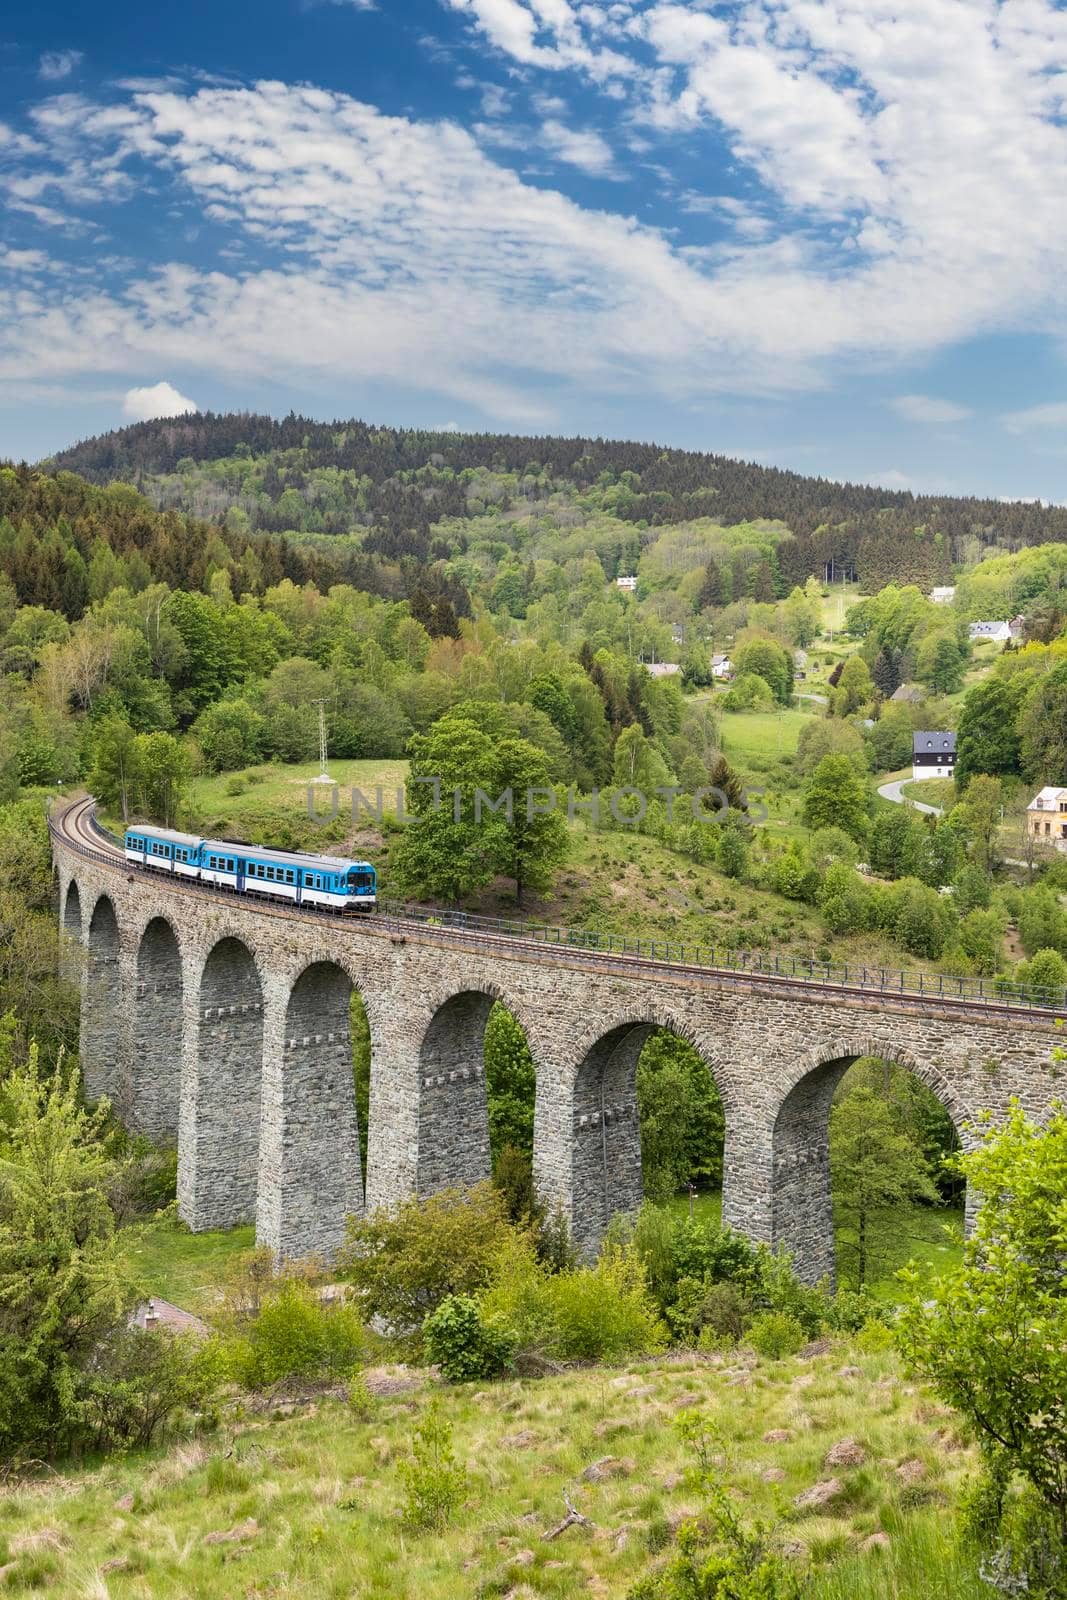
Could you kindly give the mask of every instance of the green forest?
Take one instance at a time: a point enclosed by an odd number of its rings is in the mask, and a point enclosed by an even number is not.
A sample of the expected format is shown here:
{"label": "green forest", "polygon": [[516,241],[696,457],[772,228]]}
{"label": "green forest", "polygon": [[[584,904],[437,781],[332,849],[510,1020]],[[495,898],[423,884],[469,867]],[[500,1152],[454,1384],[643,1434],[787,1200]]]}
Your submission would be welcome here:
{"label": "green forest", "polygon": [[[646,1206],[615,1224],[596,1262],[575,1260],[564,1219],[546,1211],[532,1184],[535,1066],[517,1021],[497,1004],[485,1032],[492,1180],[353,1223],[342,1261],[274,1266],[248,1234],[194,1240],[175,1219],[175,1151],[153,1148],[80,1093],[77,998],[56,925],[45,807],[89,791],[113,828],[133,818],[284,848],[346,850],[374,862],[382,895],[643,937],[946,975],[1048,1007],[1067,999],[1067,858],[1028,837],[1024,808],[1037,787],[1067,783],[1067,549],[1063,511],[1034,504],[922,499],[641,444],[413,432],[210,414],[144,424],[0,475],[0,1451],[32,1476],[34,1462],[101,1464],[122,1511],[114,1594],[235,1593],[225,1561],[247,1555],[248,1594],[270,1593],[257,1538],[274,1493],[320,1534],[297,1537],[286,1568],[332,1584],[346,1550],[365,1581],[397,1595],[375,1552],[437,1533],[455,1561],[477,1561],[482,1594],[520,1592],[518,1481],[479,1477],[483,1384],[541,1441],[573,1408],[582,1455],[617,1461],[604,1372],[621,1367],[634,1391],[683,1360],[694,1386],[737,1384],[738,1418],[729,1446],[700,1432],[682,1395],[680,1429],[651,1414],[631,1449],[646,1473],[666,1448],[677,1483],[632,1488],[634,1537],[603,1544],[593,1567],[531,1555],[536,1592],[571,1594],[578,1570],[641,1600],[766,1600],[799,1594],[796,1561],[764,1529],[765,1516],[796,1530],[816,1596],[916,1594],[907,1573],[940,1572],[944,1595],[985,1594],[979,1569],[994,1558],[1032,1594],[1063,1595],[1064,1492],[1062,1202],[1067,1175],[1062,1115],[1040,1130],[1022,1114],[963,1155],[948,1111],[902,1067],[864,1058],[842,1078],[829,1122],[838,1283],[804,1287],[785,1259],[719,1228],[725,1117],[710,1071],[689,1044],[657,1028],[636,1068]],[[311,1518],[282,1450],[268,1495],[254,1431],[289,1396],[317,1464],[316,1407],[358,1432],[359,1448]],[[68,1593],[77,1553],[55,1505],[13,1503],[1,1580]],[[889,778],[909,779],[914,732],[955,731],[959,761],[930,814],[878,794]],[[387,798],[383,814],[312,823],[304,799],[318,764],[320,703],[335,778]],[[132,1306],[181,1284],[208,1327],[197,1345],[127,1326]],[[800,1502],[835,1434],[860,1431],[887,1404],[827,1510]],[[734,1515],[724,1478],[776,1432],[787,1449],[780,1477],[750,1482],[753,1520]],[[473,819],[477,789],[554,794],[553,812]],[[353,1071],[366,1144],[370,1033],[355,1001]],[[75,1489],[94,1561],[105,1560],[98,1482]],[[633,1466],[607,1470],[603,1501],[581,1503],[618,1524]],[[374,1535],[351,1527],[370,1463],[377,1461]],[[979,1365],[970,1335],[981,1316],[997,1327],[998,1370]],[[694,1541],[674,1540],[675,1489],[701,1508]],[[1011,619],[1016,632],[1002,649],[972,639],[971,622]],[[962,1241],[966,1184],[988,1199],[988,1222]],[[181,1484],[224,1524],[206,1551]],[[801,1424],[786,1389],[811,1370],[812,1417]],[[936,1414],[953,1430],[952,1458],[918,1431]],[[448,1567],[425,1559],[420,1592],[448,1594]],[[418,778],[437,778],[458,804],[434,811]],[[843,1398],[836,1370],[859,1373],[864,1401]],[[393,796],[405,784],[413,823],[401,823]],[[132,1524],[155,1517],[156,1551]]]}

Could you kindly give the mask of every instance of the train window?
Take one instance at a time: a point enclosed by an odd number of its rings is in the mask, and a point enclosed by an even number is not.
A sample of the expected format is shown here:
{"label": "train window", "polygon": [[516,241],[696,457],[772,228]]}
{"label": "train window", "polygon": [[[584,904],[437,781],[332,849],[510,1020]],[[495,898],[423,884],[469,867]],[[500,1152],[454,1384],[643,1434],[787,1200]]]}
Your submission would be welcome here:
{"label": "train window", "polygon": [[293,870],[287,870],[286,875],[286,881],[289,883],[295,883],[295,874]]}

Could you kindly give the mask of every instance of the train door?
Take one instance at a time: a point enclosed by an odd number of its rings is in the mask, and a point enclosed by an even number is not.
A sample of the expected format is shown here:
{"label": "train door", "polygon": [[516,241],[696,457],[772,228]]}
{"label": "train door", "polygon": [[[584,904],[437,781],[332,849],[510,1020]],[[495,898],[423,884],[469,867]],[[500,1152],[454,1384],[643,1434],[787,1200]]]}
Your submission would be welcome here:
{"label": "train door", "polygon": [[245,875],[246,863],[244,858],[237,857],[235,861],[236,879],[236,888],[238,892],[244,892],[245,886]]}

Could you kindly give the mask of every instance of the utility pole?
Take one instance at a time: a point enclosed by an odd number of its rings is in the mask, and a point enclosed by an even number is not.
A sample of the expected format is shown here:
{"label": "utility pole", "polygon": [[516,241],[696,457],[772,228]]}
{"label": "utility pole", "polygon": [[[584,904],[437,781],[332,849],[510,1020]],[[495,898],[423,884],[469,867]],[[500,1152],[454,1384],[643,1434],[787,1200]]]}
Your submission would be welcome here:
{"label": "utility pole", "polygon": [[333,781],[327,771],[327,741],[325,711],[326,699],[322,698],[311,703],[318,705],[320,773],[314,781],[318,783],[332,783]]}

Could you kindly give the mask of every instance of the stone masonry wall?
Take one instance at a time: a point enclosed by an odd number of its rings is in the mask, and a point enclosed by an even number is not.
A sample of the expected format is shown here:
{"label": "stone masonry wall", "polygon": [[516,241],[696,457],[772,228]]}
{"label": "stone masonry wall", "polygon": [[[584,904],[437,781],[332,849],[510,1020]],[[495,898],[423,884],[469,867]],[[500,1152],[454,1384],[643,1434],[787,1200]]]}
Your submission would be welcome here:
{"label": "stone masonry wall", "polygon": [[[103,918],[96,930],[96,979],[83,990],[83,1051],[95,1093],[119,1067],[118,1054],[143,1052],[144,1032],[116,1027],[114,1018],[132,999],[119,991],[154,917],[165,915],[181,955],[182,1065],[179,1135],[179,1210],[196,1230],[256,1216],[259,1239],[284,1254],[334,1247],[340,1210],[359,1209],[354,1116],[343,992],[354,985],[366,1006],[372,1041],[366,1201],[368,1209],[483,1175],[489,1169],[482,1040],[489,1004],[499,998],[524,1028],[537,1069],[535,1170],[542,1197],[563,1207],[586,1256],[594,1251],[611,1211],[637,1205],[641,1190],[634,1071],[648,1028],[666,1027],[693,1045],[717,1081],[726,1116],[723,1219],[754,1239],[789,1246],[801,1275],[814,1282],[832,1262],[826,1118],[833,1086],[852,1059],[878,1054],[909,1068],[941,1098],[966,1143],[966,1123],[984,1108],[1000,1116],[1014,1094],[1038,1117],[1061,1088],[1050,1059],[1058,1035],[1048,1020],[876,996],[853,997],[746,976],[602,967],[578,951],[494,946],[472,934],[393,923],[383,916],[348,922],[287,916],[233,897],[214,897],[86,861],[57,842],[61,906],[72,906],[70,884],[77,885],[83,925],[104,893],[113,904],[121,963],[109,956]],[[135,1058],[120,1064],[128,1082],[151,1084]],[[344,977],[301,978],[320,962]],[[137,1119],[150,1119],[142,1098],[135,1097]]]}

